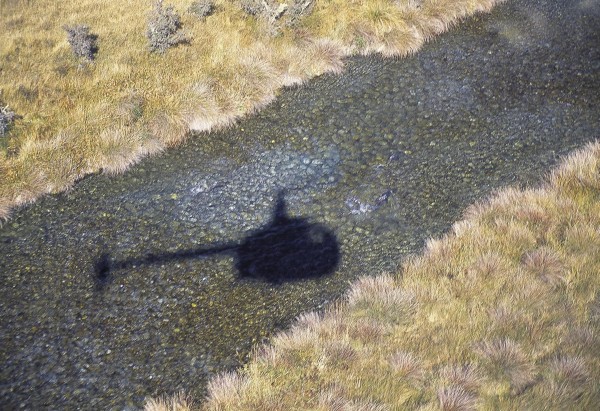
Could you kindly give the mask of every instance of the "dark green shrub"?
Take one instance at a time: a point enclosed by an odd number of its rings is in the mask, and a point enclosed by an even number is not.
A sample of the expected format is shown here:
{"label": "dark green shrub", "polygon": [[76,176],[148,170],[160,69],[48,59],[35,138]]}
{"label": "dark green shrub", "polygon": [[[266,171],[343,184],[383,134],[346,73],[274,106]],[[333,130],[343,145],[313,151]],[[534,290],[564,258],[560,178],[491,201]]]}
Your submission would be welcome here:
{"label": "dark green shrub", "polygon": [[160,53],[164,53],[169,48],[177,44],[189,42],[189,38],[181,31],[181,20],[179,15],[174,11],[173,6],[163,7],[162,0],[158,0],[148,20],[147,35],[150,51]]}
{"label": "dark green shrub", "polygon": [[89,61],[93,60],[98,49],[97,46],[97,36],[89,32],[89,26],[79,24],[74,26],[63,26],[63,28],[67,33],[68,41],[75,56],[79,58],[84,58]]}
{"label": "dark green shrub", "polygon": [[199,18],[203,18],[210,15],[214,12],[215,6],[213,0],[201,0],[192,2],[188,10],[189,13],[193,14]]}

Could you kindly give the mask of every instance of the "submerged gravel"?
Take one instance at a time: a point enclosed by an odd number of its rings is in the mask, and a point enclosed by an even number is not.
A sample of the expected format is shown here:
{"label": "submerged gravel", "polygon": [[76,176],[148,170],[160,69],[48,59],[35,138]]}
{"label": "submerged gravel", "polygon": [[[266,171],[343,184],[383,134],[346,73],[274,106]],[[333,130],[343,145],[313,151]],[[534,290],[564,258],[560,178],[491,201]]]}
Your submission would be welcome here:
{"label": "submerged gravel", "polygon": [[[445,232],[466,206],[504,185],[537,183],[558,157],[600,135],[600,7],[597,1],[519,0],[500,5],[489,15],[476,16],[426,46],[417,56],[400,60],[382,60],[375,57],[350,59],[344,75],[320,77],[303,87],[285,90],[273,105],[225,132],[199,135],[188,143],[161,156],[147,160],[120,177],[90,176],[67,193],[46,197],[19,212],[0,229],[0,403],[7,409],[140,409],[146,396],[185,390],[201,399],[209,376],[245,362],[251,347],[285,326],[300,312],[320,308],[340,295],[356,276],[396,269],[406,255],[419,251],[427,237]],[[285,190],[289,214],[323,224],[335,232],[342,255],[336,273],[321,278],[277,284],[237,277],[233,260],[226,255],[176,260],[115,271],[106,287],[96,287],[94,266],[103,253],[116,260],[219,244],[241,242],[247,234],[269,222],[278,191]]]}

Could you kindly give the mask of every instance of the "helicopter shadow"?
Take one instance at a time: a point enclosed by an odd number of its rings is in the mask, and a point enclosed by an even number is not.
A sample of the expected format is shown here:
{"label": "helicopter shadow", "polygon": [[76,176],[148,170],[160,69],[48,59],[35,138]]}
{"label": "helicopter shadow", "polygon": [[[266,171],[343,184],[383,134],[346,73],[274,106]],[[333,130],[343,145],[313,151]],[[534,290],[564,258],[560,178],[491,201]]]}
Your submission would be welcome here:
{"label": "helicopter shadow", "polygon": [[96,286],[101,289],[107,286],[118,272],[145,265],[163,264],[175,261],[204,258],[220,255],[232,256],[240,278],[253,278],[275,283],[325,276],[334,272],[340,261],[339,243],[333,231],[324,225],[310,222],[307,218],[292,217],[288,215],[283,191],[279,192],[270,223],[250,233],[241,242],[212,245],[190,249],[158,254],[148,254],[144,257],[124,260],[112,260],[107,252],[102,254],[95,263],[94,271]]}

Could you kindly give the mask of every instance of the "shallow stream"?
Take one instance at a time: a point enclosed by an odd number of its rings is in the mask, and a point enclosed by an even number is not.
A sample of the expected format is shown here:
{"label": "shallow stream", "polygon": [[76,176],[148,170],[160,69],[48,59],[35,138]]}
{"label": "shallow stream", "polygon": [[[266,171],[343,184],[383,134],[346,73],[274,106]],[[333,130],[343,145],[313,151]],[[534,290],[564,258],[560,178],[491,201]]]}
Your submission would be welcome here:
{"label": "shallow stream", "polygon": [[[323,76],[302,87],[285,90],[272,105],[227,131],[196,136],[187,143],[160,156],[146,160],[122,176],[93,175],[83,180],[67,193],[47,197],[19,211],[0,230],[0,403],[4,409],[140,409],[146,396],[184,390],[201,399],[210,375],[242,365],[253,345],[261,342],[305,311],[319,309],[340,296],[356,276],[397,270],[406,256],[420,251],[427,237],[444,234],[467,206],[505,185],[537,184],[560,157],[600,135],[600,5],[599,1],[517,0],[498,6],[492,14],[473,17],[427,45],[415,57],[388,61],[375,57],[350,59],[342,76]],[[314,245],[323,243],[331,253],[323,257]],[[314,261],[329,265],[319,272]]]}

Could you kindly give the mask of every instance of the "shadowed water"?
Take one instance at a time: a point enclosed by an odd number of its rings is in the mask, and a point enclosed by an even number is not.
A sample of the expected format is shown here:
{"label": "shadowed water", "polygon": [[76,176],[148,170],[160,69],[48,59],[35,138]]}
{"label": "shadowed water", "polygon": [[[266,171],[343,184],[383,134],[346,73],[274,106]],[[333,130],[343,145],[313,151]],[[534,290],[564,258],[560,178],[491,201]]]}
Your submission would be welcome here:
{"label": "shadowed water", "polygon": [[[406,255],[419,251],[427,237],[445,232],[466,206],[504,185],[538,183],[560,156],[600,135],[600,18],[598,1],[515,0],[498,7],[492,14],[471,18],[425,47],[417,56],[401,60],[351,59],[343,76],[323,76],[302,87],[286,90],[270,107],[225,132],[200,135],[184,146],[144,162],[120,177],[90,176],[67,193],[48,197],[20,211],[0,229],[0,402],[6,409],[138,409],[146,396],[185,390],[199,398],[204,394],[207,379],[216,372],[234,368],[245,361],[250,348],[284,327],[302,311],[321,308],[340,295],[354,277],[396,269]],[[321,241],[334,238],[330,273],[292,281],[268,281],[269,274],[251,280],[239,272],[277,272],[272,259],[262,260],[263,237],[285,257],[276,235],[271,238],[269,228],[281,226],[273,212],[279,192],[285,191],[286,219],[292,221],[291,236]],[[247,243],[250,259],[239,253]],[[260,262],[246,268],[242,261]]]}

